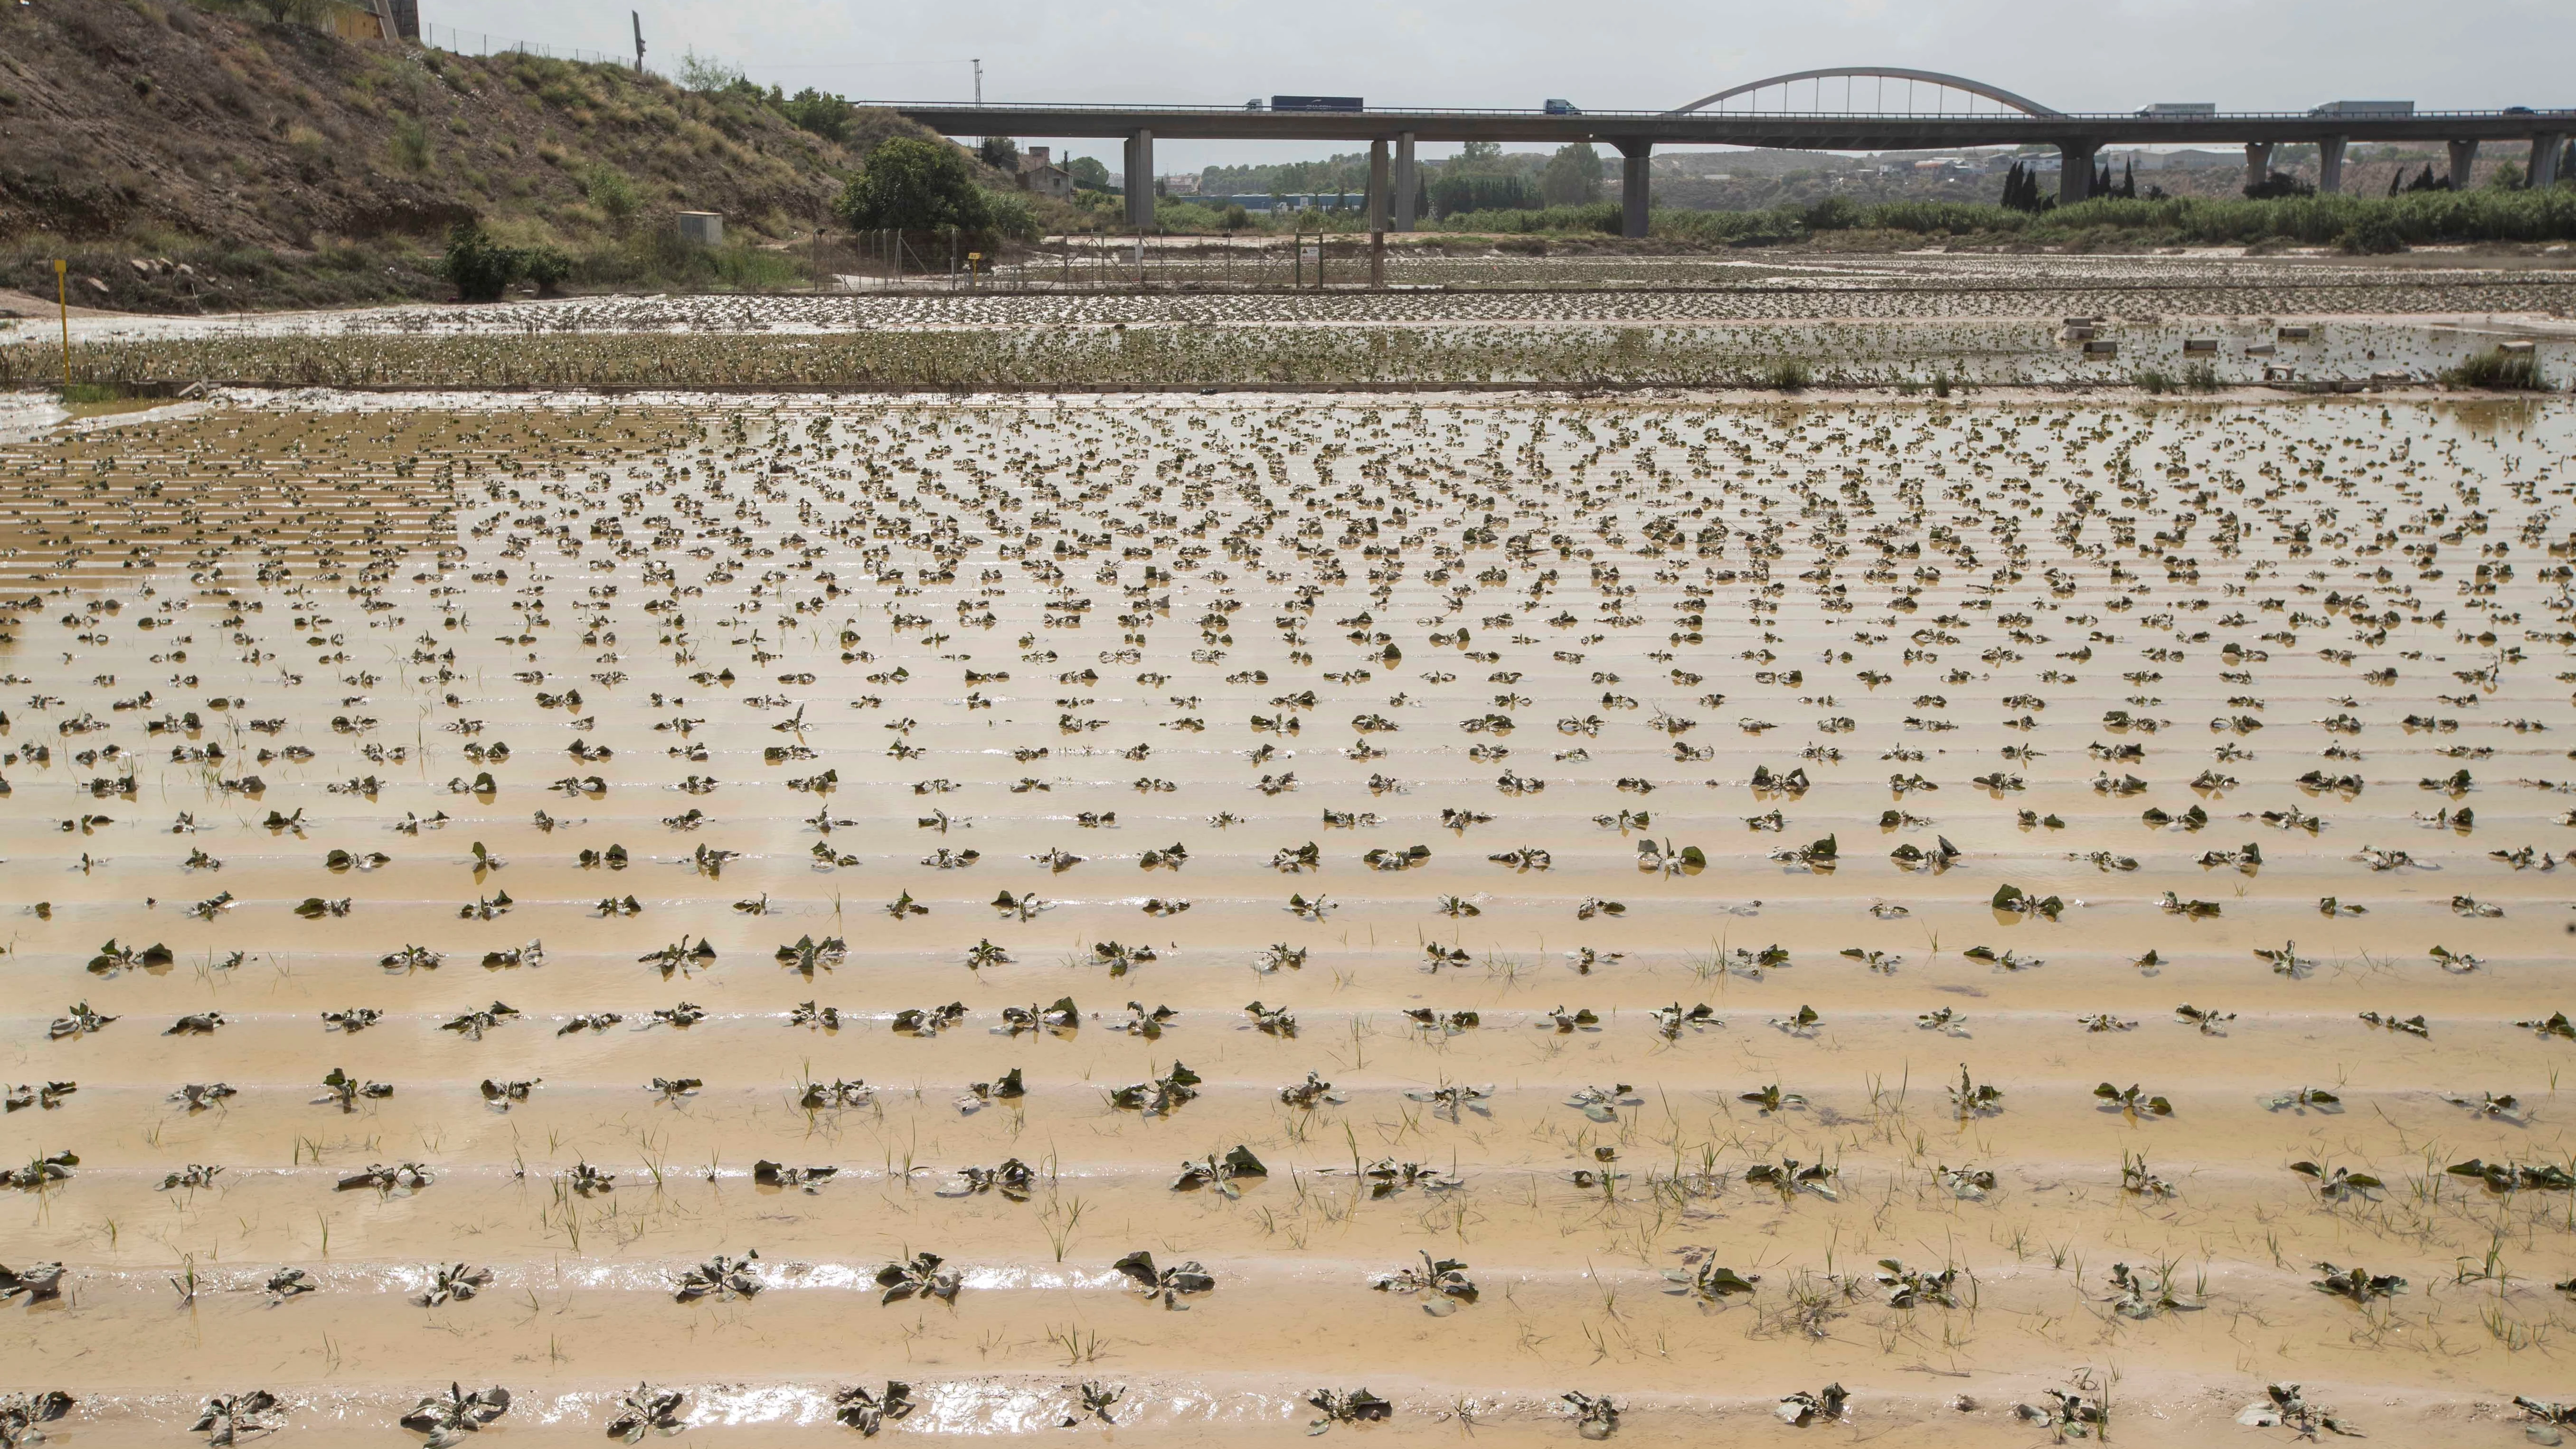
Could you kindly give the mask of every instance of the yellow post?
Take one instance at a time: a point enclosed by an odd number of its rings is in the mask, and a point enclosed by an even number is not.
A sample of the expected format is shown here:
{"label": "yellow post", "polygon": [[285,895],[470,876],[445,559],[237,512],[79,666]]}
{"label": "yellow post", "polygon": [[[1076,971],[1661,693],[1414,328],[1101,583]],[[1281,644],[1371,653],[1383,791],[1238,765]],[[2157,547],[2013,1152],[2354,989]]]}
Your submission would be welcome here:
{"label": "yellow post", "polygon": [[71,369],[68,338],[67,283],[67,260],[58,258],[54,262],[58,283],[58,306],[61,310],[64,383],[67,390],[71,384]]}

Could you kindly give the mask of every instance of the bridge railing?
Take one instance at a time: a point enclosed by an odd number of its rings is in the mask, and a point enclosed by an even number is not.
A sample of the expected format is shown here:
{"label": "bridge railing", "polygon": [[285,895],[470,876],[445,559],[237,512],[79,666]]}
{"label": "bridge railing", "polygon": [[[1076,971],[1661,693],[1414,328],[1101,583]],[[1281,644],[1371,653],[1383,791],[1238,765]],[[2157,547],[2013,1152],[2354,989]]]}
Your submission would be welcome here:
{"label": "bridge railing", "polygon": [[2310,110],[2221,112],[2192,115],[2156,115],[2133,112],[2068,112],[2046,118],[2010,112],[1840,111],[1710,111],[1678,113],[1667,110],[1589,110],[1570,116],[1534,108],[1372,108],[1357,112],[1256,111],[1223,105],[853,101],[853,105],[905,111],[972,111],[997,114],[1161,114],[1201,116],[1260,114],[1326,120],[1355,116],[1392,119],[1411,117],[1527,117],[1565,121],[1616,119],[1667,120],[1708,119],[2011,121],[2037,129],[2069,121],[2201,127],[2232,121],[2418,121],[2452,119],[2576,119],[2576,108],[2415,111],[2403,114],[2319,115]]}

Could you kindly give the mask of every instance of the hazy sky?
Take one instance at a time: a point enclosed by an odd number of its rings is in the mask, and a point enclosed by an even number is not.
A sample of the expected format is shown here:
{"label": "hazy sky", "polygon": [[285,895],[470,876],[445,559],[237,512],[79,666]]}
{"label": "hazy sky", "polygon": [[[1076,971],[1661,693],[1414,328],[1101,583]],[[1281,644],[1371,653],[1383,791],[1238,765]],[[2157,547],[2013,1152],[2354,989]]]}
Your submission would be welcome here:
{"label": "hazy sky", "polygon": [[[2154,101],[2215,101],[2224,109],[2301,109],[2336,98],[2411,99],[2428,108],[2576,106],[2576,3],[2565,0],[2231,0],[1828,0],[1735,5],[1638,0],[1608,8],[1514,0],[1271,0],[1117,0],[885,6],[818,0],[421,0],[425,22],[505,38],[631,54],[630,8],[641,12],[651,65],[667,72],[688,48],[741,65],[756,81],[882,100],[953,100],[972,96],[971,58],[981,56],[988,101],[1115,101],[1235,105],[1275,93],[1353,94],[1375,105],[1530,107],[1551,96],[1596,109],[1670,108],[1741,81],[1808,68],[1879,63],[1968,75],[2064,110],[2132,110]],[[1158,143],[1156,171],[1317,155],[1324,148],[1239,142]],[[1058,148],[1120,164],[1116,142],[1075,141]]]}

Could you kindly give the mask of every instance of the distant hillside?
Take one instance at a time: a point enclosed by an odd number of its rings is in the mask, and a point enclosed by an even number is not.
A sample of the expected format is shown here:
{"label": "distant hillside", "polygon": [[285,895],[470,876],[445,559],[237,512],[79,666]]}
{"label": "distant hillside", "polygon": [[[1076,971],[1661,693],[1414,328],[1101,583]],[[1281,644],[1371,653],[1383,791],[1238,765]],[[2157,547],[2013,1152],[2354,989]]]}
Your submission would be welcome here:
{"label": "distant hillside", "polygon": [[[451,222],[476,216],[505,242],[559,244],[581,264],[575,278],[599,284],[665,279],[674,265],[713,271],[681,282],[779,282],[791,264],[775,244],[809,236],[869,147],[889,134],[922,134],[887,112],[857,112],[844,142],[804,130],[748,85],[701,94],[629,69],[508,54],[477,58],[408,46],[349,42],[218,0],[47,0],[37,5],[0,4],[0,286],[52,294],[51,256],[74,255],[77,301],[108,308],[190,310],[443,295],[427,265]],[[667,214],[682,209],[724,212],[733,248],[712,258],[667,256]]]}

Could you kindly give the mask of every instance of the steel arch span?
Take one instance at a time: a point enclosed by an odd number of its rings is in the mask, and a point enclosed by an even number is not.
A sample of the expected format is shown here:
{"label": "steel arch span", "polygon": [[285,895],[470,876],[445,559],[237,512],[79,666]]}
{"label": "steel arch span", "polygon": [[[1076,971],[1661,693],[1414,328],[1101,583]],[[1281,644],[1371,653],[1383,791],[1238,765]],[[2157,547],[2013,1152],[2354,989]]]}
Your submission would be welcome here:
{"label": "steel arch span", "polygon": [[1892,79],[1928,83],[1981,96],[2035,118],[2055,118],[2064,114],[2011,91],[1956,75],[1899,67],[1862,66],[1815,69],[1775,76],[1731,87],[1672,110],[1669,114],[1678,115],[1695,112],[1745,94],[1802,81],[1847,78]]}

